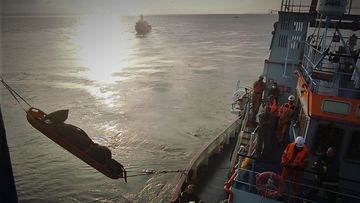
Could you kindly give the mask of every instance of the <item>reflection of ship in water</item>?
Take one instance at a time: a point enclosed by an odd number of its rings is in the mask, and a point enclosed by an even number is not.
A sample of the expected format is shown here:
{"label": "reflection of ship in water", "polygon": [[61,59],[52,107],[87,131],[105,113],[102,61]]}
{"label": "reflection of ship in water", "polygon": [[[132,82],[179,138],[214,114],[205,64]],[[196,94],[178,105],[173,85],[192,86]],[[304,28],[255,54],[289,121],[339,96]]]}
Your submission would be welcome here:
{"label": "reflection of ship in water", "polygon": [[[360,177],[358,173],[360,169],[360,67],[358,38],[360,27],[359,21],[360,15],[351,14],[354,10],[348,0],[312,0],[310,5],[304,5],[301,0],[283,0],[278,14],[280,19],[274,25],[273,36],[270,47],[271,52],[265,63],[262,75],[252,88],[242,88],[238,85],[231,111],[240,117],[193,158],[186,168],[186,173],[181,174],[171,202],[181,202],[182,194],[188,193],[187,186],[195,184],[197,188],[195,194],[206,202],[236,202],[360,202]],[[270,97],[268,92],[277,92],[275,97]],[[260,105],[259,115],[256,114]]]}
{"label": "reflection of ship in water", "polygon": [[145,20],[144,19],[143,15],[140,15],[140,19],[136,22],[135,29],[137,33],[137,34],[142,35],[144,35],[150,32],[152,28],[150,24]]}

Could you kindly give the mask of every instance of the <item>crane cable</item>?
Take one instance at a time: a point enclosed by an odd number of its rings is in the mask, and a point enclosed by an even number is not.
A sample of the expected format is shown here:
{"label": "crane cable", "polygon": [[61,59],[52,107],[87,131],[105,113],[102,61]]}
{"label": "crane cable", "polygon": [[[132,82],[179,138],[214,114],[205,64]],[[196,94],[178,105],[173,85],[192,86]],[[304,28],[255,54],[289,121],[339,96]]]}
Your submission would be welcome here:
{"label": "crane cable", "polygon": [[21,102],[21,101],[25,103],[27,106],[32,107],[23,97],[7,84],[2,77],[0,77],[0,81],[4,86],[10,93],[20,106],[25,112],[27,111]]}
{"label": "crane cable", "polygon": [[[126,176],[129,177],[134,177],[148,175],[157,175],[161,174],[176,173],[184,173],[188,170],[163,170],[159,171],[154,169],[146,169],[142,171],[136,171],[140,173],[132,175],[130,175]],[[130,172],[137,172],[135,171],[127,171]]]}

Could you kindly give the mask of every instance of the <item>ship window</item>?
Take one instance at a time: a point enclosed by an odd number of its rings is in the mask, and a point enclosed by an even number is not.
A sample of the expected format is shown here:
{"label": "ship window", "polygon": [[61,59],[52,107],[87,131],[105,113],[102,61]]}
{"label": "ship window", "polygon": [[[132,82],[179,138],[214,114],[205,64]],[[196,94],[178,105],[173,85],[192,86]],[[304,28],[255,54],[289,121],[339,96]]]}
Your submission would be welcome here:
{"label": "ship window", "polygon": [[354,162],[360,163],[360,131],[355,131],[352,135],[348,149],[346,155],[346,160]]}
{"label": "ship window", "polygon": [[344,132],[343,128],[336,127],[332,124],[331,123],[329,124],[321,124],[317,127],[315,135],[313,136],[313,140],[311,149],[311,153],[316,154],[322,154],[330,147],[334,147],[339,150]]}
{"label": "ship window", "polygon": [[338,0],[327,0],[325,4],[325,6],[333,6],[340,7],[341,6],[341,2]]}
{"label": "ship window", "polygon": [[300,44],[301,36],[295,35],[293,36],[292,37],[292,41],[290,45],[290,48],[293,49],[298,49],[300,48]]}
{"label": "ship window", "polygon": [[349,103],[344,102],[340,101],[330,100],[323,100],[322,105],[321,111],[322,110],[324,112],[339,114],[344,115],[348,115],[350,112],[351,108],[351,104]]}
{"label": "ship window", "polygon": [[278,47],[281,48],[286,48],[287,46],[288,36],[286,35],[281,35],[279,36],[279,40]]}
{"label": "ship window", "polygon": [[294,24],[294,30],[296,31],[300,31],[301,32],[302,31],[304,26],[302,25],[305,24],[301,21],[295,21]]}

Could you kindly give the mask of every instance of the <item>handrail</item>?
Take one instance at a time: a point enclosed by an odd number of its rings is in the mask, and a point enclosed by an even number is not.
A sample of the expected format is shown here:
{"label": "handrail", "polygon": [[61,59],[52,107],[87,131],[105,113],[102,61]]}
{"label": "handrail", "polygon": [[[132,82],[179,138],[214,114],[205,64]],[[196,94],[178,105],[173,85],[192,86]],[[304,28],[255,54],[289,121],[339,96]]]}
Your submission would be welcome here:
{"label": "handrail", "polygon": [[284,12],[296,12],[296,11],[300,13],[304,12],[315,11],[316,9],[316,5],[307,4],[309,5],[307,5],[303,4],[302,0],[295,2],[295,0],[282,0],[280,10]]}
{"label": "handrail", "polygon": [[[317,187],[309,185],[296,182],[287,180],[283,180],[286,182],[292,184],[297,184],[301,186],[304,186],[309,188],[321,190],[323,191],[332,193],[347,197],[349,198],[356,199],[360,200],[360,196],[357,196],[344,193],[339,192],[332,190],[327,189],[325,188]],[[293,195],[285,193],[282,195],[287,196],[312,202],[312,201],[305,198],[298,196]],[[241,183],[248,186],[252,187],[256,187],[256,185],[254,184],[249,183],[245,181],[238,180],[234,180],[234,182]],[[268,189],[270,191],[274,191],[276,190]]]}
{"label": "handrail", "polygon": [[256,131],[258,130],[259,126],[258,124],[257,126],[252,133],[251,132],[250,139],[248,145],[249,149],[248,147],[248,155],[251,155],[249,156],[253,155],[254,152],[256,148],[257,142],[257,136]]}
{"label": "handrail", "polygon": [[233,193],[230,188],[232,185],[235,180],[236,182],[235,178],[237,177],[238,171],[236,170],[232,175],[229,180],[225,182],[224,187],[224,191],[229,195],[228,199],[228,203],[233,203]]}
{"label": "handrail", "polygon": [[[339,180],[345,181],[353,183],[358,184],[360,185],[360,181],[358,181],[346,178],[340,177],[339,176]],[[306,173],[313,174],[318,174],[314,171],[310,170],[300,170]],[[241,170],[249,172],[258,173],[260,172],[256,172],[256,171],[243,168],[241,168]],[[257,159],[251,156],[243,155],[238,155],[240,156],[252,159],[253,160],[257,160]],[[295,168],[294,170],[296,170]]]}
{"label": "handrail", "polygon": [[[302,183],[292,181],[284,179],[286,180],[283,180],[289,184],[297,184],[303,187],[311,189],[317,189],[336,194],[344,197],[348,197],[348,198],[360,200],[360,196],[344,193],[332,190],[327,189],[325,188],[317,187],[310,185]],[[236,182],[244,184],[250,187],[256,187],[256,185],[242,180],[235,179],[234,182]],[[310,201],[312,200],[308,200],[300,196],[293,195],[284,193],[283,195],[286,196],[293,198]],[[253,170],[246,169],[240,168],[238,169],[245,172],[248,172],[254,174],[259,174],[261,173]],[[311,171],[306,170],[303,172],[309,172]],[[314,174],[317,174],[314,172],[310,172]],[[237,171],[237,174],[239,174],[239,171]],[[271,191],[270,188],[269,190]],[[358,183],[360,183],[359,181]]]}
{"label": "handrail", "polygon": [[[351,195],[345,193],[341,193],[333,190],[324,189],[326,188],[317,187],[306,185],[307,186],[310,188],[312,188],[320,190],[327,192],[333,193],[341,196],[348,197],[348,198],[360,200],[360,198],[359,196]],[[299,196],[286,193],[284,193],[281,195],[296,199],[308,201],[306,202],[312,202],[317,203],[317,201],[312,200]],[[235,180],[234,182],[240,183],[246,185],[250,187],[254,187],[255,189],[256,185],[254,184],[252,184],[245,181]],[[299,183],[286,180],[284,181],[292,184],[295,183],[299,185],[304,186],[304,184]],[[269,188],[267,190],[272,192],[276,191],[274,190]]]}
{"label": "handrail", "polygon": [[[304,0],[282,0],[280,8],[280,11],[287,12],[297,12],[301,13],[306,12],[316,12],[317,5],[317,1],[314,2],[314,4],[304,4]],[[353,0],[350,0],[346,12],[349,16],[353,10],[357,10],[356,11],[360,9],[359,7],[353,7]]]}
{"label": "handrail", "polygon": [[[245,105],[245,109],[244,111],[243,118],[244,120],[248,120],[250,108],[250,104],[251,100],[248,100]],[[241,144],[242,143],[241,140],[239,140],[236,145],[234,151],[238,152],[239,151],[240,151],[242,147]],[[233,167],[237,164],[234,163],[237,161],[242,161],[240,160],[236,160],[237,157],[233,156],[230,163],[230,166]],[[240,128],[241,131],[243,131],[243,130],[246,125],[246,122],[245,124],[244,122]],[[250,89],[249,95],[252,91]],[[242,137],[241,137],[238,139],[242,139]]]}
{"label": "handrail", "polygon": [[[338,93],[335,91],[344,90],[350,92],[356,93],[360,93],[360,89],[352,88],[340,87],[336,85],[334,85],[337,80],[334,79],[333,81],[329,82],[325,85],[318,83],[315,80],[312,76],[312,70],[317,69],[317,65],[321,62],[326,64],[325,62],[331,63],[327,61],[322,61],[325,55],[329,55],[332,53],[322,53],[307,42],[305,44],[305,52],[302,65],[300,69],[303,73],[307,82],[310,82],[310,89],[316,93],[319,93],[319,89],[322,90],[332,90],[333,94],[333,96],[338,96]],[[334,68],[335,69],[331,69],[330,73],[332,73],[334,78],[339,78],[347,75],[351,77],[352,73],[347,73],[339,71]],[[309,59],[308,53],[314,57],[310,58]],[[353,58],[353,57],[345,55],[348,57]],[[337,64],[341,65],[341,62]],[[316,64],[313,62],[317,61]],[[344,57],[343,55],[340,56]]]}

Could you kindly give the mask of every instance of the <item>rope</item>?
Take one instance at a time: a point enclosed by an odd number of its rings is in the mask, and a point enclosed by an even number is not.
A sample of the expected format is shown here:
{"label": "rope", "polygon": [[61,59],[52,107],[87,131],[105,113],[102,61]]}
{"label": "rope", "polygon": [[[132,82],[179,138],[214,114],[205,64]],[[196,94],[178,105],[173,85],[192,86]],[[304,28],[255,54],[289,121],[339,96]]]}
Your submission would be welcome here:
{"label": "rope", "polygon": [[154,169],[146,169],[142,171],[127,171],[130,172],[140,172],[140,173],[132,175],[128,175],[127,177],[133,177],[149,175],[155,175],[171,173],[183,173],[187,171],[185,170],[164,170],[158,171]]}
{"label": "rope", "polygon": [[[171,173],[184,173],[188,171],[186,170],[163,170],[159,171],[154,169],[144,169],[146,170],[138,171],[131,171],[127,170],[128,173],[135,172],[133,173],[137,172],[137,174],[129,175],[126,177],[133,177],[149,175],[155,175]],[[229,170],[232,168],[228,167],[213,167],[204,169],[200,170],[197,171],[203,171],[220,170]]]}
{"label": "rope", "polygon": [[23,102],[30,107],[32,106],[18,93],[6,83],[2,77],[1,76],[0,81],[3,85],[9,92],[17,102],[24,111],[26,112],[26,110],[24,106],[22,105],[21,101]]}

